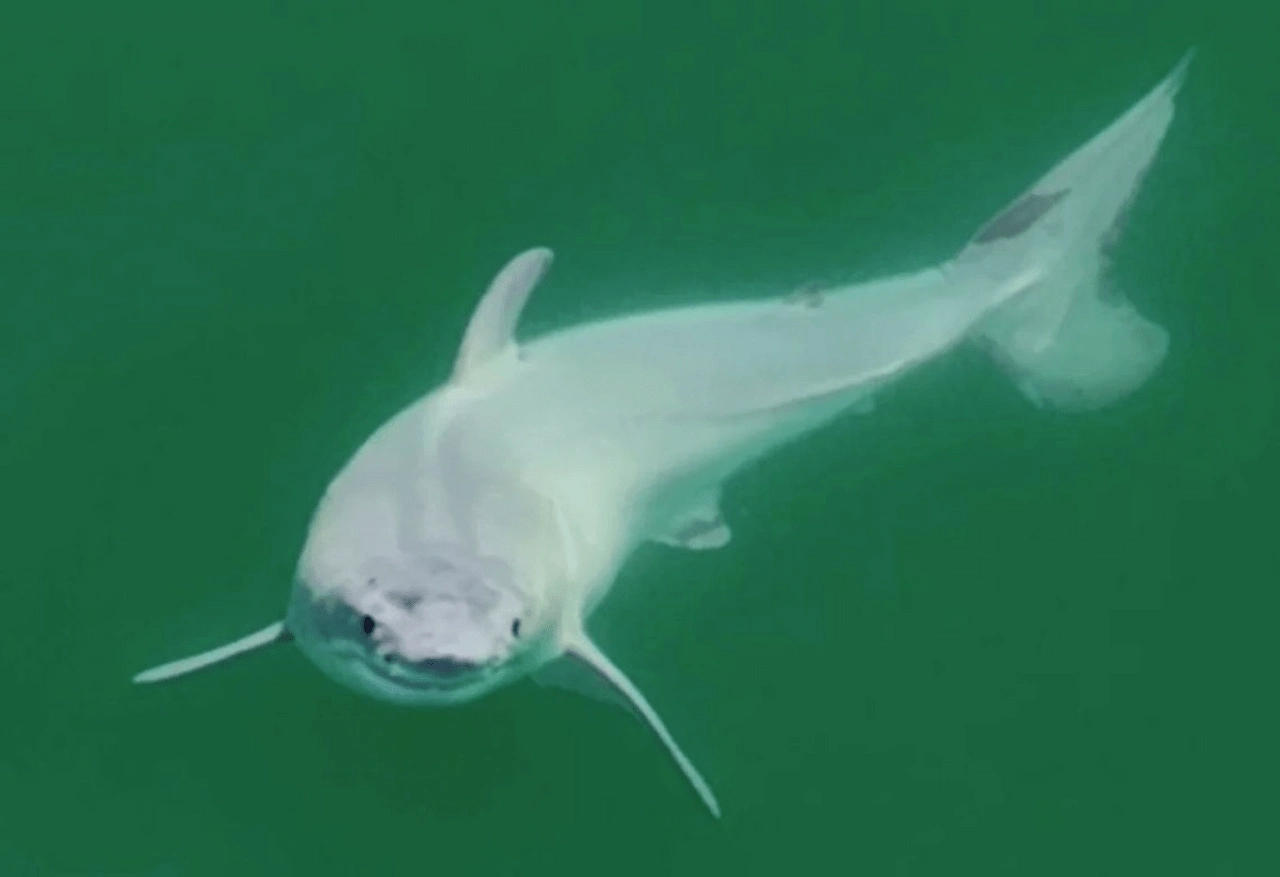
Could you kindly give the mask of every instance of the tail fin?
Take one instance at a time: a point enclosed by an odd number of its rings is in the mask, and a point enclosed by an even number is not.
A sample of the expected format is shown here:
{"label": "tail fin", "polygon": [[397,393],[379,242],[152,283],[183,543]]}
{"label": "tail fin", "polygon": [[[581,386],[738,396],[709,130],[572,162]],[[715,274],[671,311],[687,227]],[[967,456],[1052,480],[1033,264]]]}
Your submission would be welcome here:
{"label": "tail fin", "polygon": [[1152,376],[1164,358],[1168,344],[1167,332],[1138,313],[1107,281],[1107,250],[1113,245],[1128,210],[1172,120],[1175,100],[1192,57],[1190,52],[1160,84],[1119,119],[1063,161],[979,231],[952,264],[955,269],[997,279],[1028,273],[1037,280],[984,319],[975,334],[1028,398],[1040,406],[1079,411],[1100,408],[1129,395]]}

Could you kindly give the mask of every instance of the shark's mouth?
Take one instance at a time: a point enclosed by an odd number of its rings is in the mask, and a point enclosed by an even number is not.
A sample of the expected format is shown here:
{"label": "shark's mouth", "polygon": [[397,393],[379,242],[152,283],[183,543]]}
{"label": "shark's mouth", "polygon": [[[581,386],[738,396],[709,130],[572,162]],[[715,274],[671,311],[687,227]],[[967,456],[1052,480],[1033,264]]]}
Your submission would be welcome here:
{"label": "shark's mouth", "polygon": [[389,702],[413,706],[454,705],[476,699],[492,687],[499,668],[497,664],[474,664],[445,657],[412,662],[398,660],[394,655],[382,655],[372,652],[364,644],[345,639],[316,640],[309,637],[299,637],[298,643],[318,667],[334,680],[357,691]]}
{"label": "shark's mouth", "polygon": [[452,705],[475,699],[496,685],[503,666],[500,654],[482,661],[442,642],[435,648],[425,647],[423,642],[401,643],[397,637],[380,629],[380,623],[336,595],[318,596],[299,583],[290,607],[289,627],[303,652],[326,674],[343,685],[382,700],[411,705]]}
{"label": "shark's mouth", "polygon": [[342,641],[334,644],[351,660],[359,661],[373,673],[399,684],[404,684],[422,690],[450,690],[469,686],[493,674],[499,662],[477,663],[447,654],[410,661],[391,650],[372,651],[362,644]]}
{"label": "shark's mouth", "polygon": [[437,678],[453,678],[463,674],[471,673],[482,669],[483,665],[448,657],[436,657],[413,662],[407,665],[401,662],[399,666],[405,666],[416,672],[421,672]]}

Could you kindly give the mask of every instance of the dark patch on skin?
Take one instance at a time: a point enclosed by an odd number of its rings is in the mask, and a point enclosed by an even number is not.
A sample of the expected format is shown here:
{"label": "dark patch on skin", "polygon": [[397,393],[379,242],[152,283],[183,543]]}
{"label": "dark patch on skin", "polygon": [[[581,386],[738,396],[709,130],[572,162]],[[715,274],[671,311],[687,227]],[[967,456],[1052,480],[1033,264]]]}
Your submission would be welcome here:
{"label": "dark patch on skin", "polygon": [[416,607],[421,603],[423,599],[422,595],[414,594],[408,594],[392,593],[388,595],[390,600],[396,603],[402,608],[408,612],[413,612]]}
{"label": "dark patch on skin", "polygon": [[361,622],[362,629],[366,635],[372,635],[376,627],[376,621],[369,615],[364,615]]}
{"label": "dark patch on skin", "polygon": [[1023,233],[1036,223],[1053,207],[1068,194],[1069,189],[1057,192],[1044,194],[1030,193],[1020,199],[982,228],[974,239],[972,243],[983,244],[1015,237]]}
{"label": "dark patch on skin", "polygon": [[786,300],[791,303],[814,309],[821,307],[825,298],[824,294],[817,284],[811,283],[803,286],[788,295]]}

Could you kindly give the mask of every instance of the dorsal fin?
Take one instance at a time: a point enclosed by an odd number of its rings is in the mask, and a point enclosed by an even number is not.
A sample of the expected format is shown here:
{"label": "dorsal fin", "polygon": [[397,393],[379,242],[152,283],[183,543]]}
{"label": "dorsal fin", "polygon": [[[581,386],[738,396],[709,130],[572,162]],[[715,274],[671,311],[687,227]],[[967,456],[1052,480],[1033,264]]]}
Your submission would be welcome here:
{"label": "dorsal fin", "polygon": [[523,252],[512,259],[494,278],[475,309],[465,332],[453,372],[454,382],[465,382],[468,376],[480,367],[515,347],[514,332],[521,312],[533,289],[549,268],[553,258],[553,252],[546,248],[535,248]]}

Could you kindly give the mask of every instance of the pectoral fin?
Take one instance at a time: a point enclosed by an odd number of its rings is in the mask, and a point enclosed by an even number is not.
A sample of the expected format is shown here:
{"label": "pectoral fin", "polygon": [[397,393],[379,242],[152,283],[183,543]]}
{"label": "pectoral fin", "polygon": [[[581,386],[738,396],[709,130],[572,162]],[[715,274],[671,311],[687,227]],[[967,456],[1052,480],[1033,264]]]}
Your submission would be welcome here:
{"label": "pectoral fin", "polygon": [[134,676],[132,681],[136,684],[152,683],[173,679],[230,659],[247,652],[279,642],[287,642],[293,638],[282,622],[277,622],[236,641],[202,653],[167,663],[144,671]]}
{"label": "pectoral fin", "polygon": [[576,655],[565,654],[536,670],[532,675],[533,680],[541,686],[556,688],[619,708],[639,719],[644,718],[629,699],[597,672],[594,668]]}
{"label": "pectoral fin", "polygon": [[585,667],[590,669],[600,681],[620,694],[645,721],[656,735],[704,803],[715,817],[720,818],[721,812],[713,791],[673,738],[657,713],[640,691],[583,632],[573,637],[567,645],[565,656],[576,660]]}

